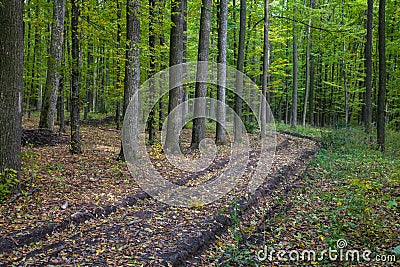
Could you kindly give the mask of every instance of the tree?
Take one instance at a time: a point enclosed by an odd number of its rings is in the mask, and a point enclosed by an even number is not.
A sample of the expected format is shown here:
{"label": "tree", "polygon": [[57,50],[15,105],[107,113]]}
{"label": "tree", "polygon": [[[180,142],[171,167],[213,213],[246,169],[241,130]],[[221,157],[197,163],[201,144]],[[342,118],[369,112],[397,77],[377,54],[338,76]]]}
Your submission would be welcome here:
{"label": "tree", "polygon": [[[349,92],[347,82],[346,61],[345,63],[346,46],[346,42],[347,41],[343,40],[343,46],[342,63],[342,67],[343,85],[345,93],[345,122],[347,126],[349,123]],[[342,0],[342,23],[340,24],[344,25],[344,0]]]}
{"label": "tree", "polygon": [[21,126],[22,110],[23,83],[24,45],[23,22],[23,1],[2,0],[0,4],[0,92],[0,174],[9,169],[19,171],[20,167]]}
{"label": "tree", "polygon": [[[199,146],[200,142],[204,139],[205,131],[205,123],[206,103],[205,98],[207,94],[207,82],[196,82],[195,89],[195,98],[200,98],[196,100],[195,99],[194,114],[195,117],[193,122],[191,148],[196,150]],[[211,16],[212,0],[202,0],[199,37],[198,54],[198,61],[208,61],[210,34]],[[199,63],[197,67],[196,80],[207,80],[208,69],[206,64]]]}
{"label": "tree", "polygon": [[378,42],[379,64],[379,79],[377,116],[377,142],[380,150],[385,151],[385,107],[386,83],[386,66],[385,29],[385,12],[386,0],[379,0],[379,14],[378,37]]}
{"label": "tree", "polygon": [[[150,58],[149,57],[150,62],[149,67],[149,76],[154,75],[156,70],[156,45],[155,22],[155,0],[149,0],[149,36],[148,38]],[[147,127],[149,139],[150,144],[154,143],[155,139],[155,111],[156,110],[152,109],[149,115]],[[151,94],[155,96],[155,85],[151,79],[150,81],[152,84],[150,84]]]}
{"label": "tree", "polygon": [[80,127],[80,118],[79,95],[79,44],[78,31],[79,9],[76,0],[71,0],[72,6],[71,30],[72,32],[72,63],[71,86],[71,111],[70,115],[71,123],[71,147],[70,151],[74,154],[78,154],[82,152],[79,129]]}
{"label": "tree", "polygon": [[53,11],[53,22],[51,32],[50,54],[48,58],[48,71],[46,81],[45,92],[40,117],[39,128],[45,128],[54,131],[54,124],[56,112],[57,98],[57,93],[59,85],[60,75],[60,68],[62,59],[64,22],[65,10],[65,4],[64,0],[54,0]]}
{"label": "tree", "polygon": [[[127,0],[126,15],[127,30],[126,35],[127,42],[126,53],[125,70],[124,93],[123,114],[125,114],[129,105],[133,100],[138,101],[138,98],[134,98],[135,93],[139,90],[140,84],[140,50],[139,46],[140,42],[140,0]],[[128,127],[133,130],[131,135],[134,149],[137,141],[138,117],[138,110],[135,108],[131,123],[133,123]],[[124,160],[123,146],[121,144],[121,149],[119,159]],[[136,103],[133,107],[137,108],[138,104]],[[133,155],[136,155],[136,151],[133,151]]]}
{"label": "tree", "polygon": [[218,70],[218,78],[219,84],[217,87],[217,100],[219,101],[217,104],[217,113],[216,136],[216,144],[225,144],[226,142],[225,126],[226,118],[226,110],[225,106],[226,96],[226,92],[225,88],[226,82],[226,71],[227,49],[227,36],[228,14],[228,0],[220,0],[219,7],[219,13],[218,44],[218,63],[220,64]]}
{"label": "tree", "polygon": [[[309,76],[309,123],[310,125],[314,125],[314,101],[313,103],[314,97],[314,88],[315,68],[315,60],[314,55],[312,51],[313,40],[311,40],[311,44],[310,51],[311,51],[310,55]],[[315,8],[315,0],[310,0],[310,6],[311,8]]]}
{"label": "tree", "polygon": [[[297,31],[296,22],[293,22],[293,79],[292,100],[291,120],[291,124],[292,128],[297,126],[297,105],[298,77],[298,57],[297,36]],[[296,13],[296,7],[294,7],[294,13]]]}
{"label": "tree", "polygon": [[372,37],[373,7],[373,0],[368,0],[366,27],[367,35],[366,33],[365,54],[365,59],[364,63],[365,69],[365,98],[364,121],[364,126],[367,133],[371,132],[372,105],[372,41],[373,35]]}
{"label": "tree", "polygon": [[[181,143],[179,135],[182,116],[177,112],[171,113],[176,107],[182,103],[183,93],[183,85],[179,85],[174,88],[170,88],[168,108],[169,115],[167,125],[167,129],[165,147],[167,153],[180,153],[180,147]],[[184,0],[172,0],[171,7],[171,20],[173,24],[170,31],[170,57],[169,61],[170,67],[181,64],[183,59],[183,22],[184,18],[183,3]],[[170,86],[181,82],[182,78],[182,68],[178,66],[178,70],[174,71],[174,73],[170,73],[169,79]]]}
{"label": "tree", "polygon": [[260,104],[261,104],[261,137],[264,138],[266,137],[267,109],[266,102],[265,103],[266,98],[267,88],[268,83],[269,65],[269,0],[265,0],[264,3],[264,46],[263,65],[262,88],[262,96]]}
{"label": "tree", "polygon": [[[310,40],[311,36],[311,19],[309,19],[309,24],[307,27],[307,38],[306,57],[306,71],[305,92],[303,109],[302,124],[303,127],[306,126],[307,106],[310,88],[310,54],[312,46],[312,44]],[[310,5],[312,9],[312,0],[310,1]]]}
{"label": "tree", "polygon": [[[240,142],[242,141],[242,120],[241,122],[242,114],[242,100],[241,96],[243,92],[243,75],[237,75],[235,83],[236,90],[235,101],[235,110],[236,114],[234,122],[234,133],[235,141]],[[240,0],[240,20],[239,39],[238,52],[237,65],[236,67],[239,72],[243,72],[244,64],[245,37],[246,33],[246,0]]]}

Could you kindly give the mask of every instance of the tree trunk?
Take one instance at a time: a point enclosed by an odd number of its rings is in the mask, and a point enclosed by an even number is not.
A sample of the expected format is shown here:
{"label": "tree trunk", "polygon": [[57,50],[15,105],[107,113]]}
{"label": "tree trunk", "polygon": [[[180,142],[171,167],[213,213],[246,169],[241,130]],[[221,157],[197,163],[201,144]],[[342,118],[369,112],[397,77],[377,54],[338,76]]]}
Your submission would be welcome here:
{"label": "tree trunk", "polygon": [[[65,103],[64,92],[64,88],[66,77],[66,72],[65,68],[63,68],[61,74],[59,85],[59,133],[65,133]],[[63,44],[64,50],[62,56],[62,61],[64,66],[66,66],[66,55],[65,57],[66,51],[66,31],[64,28],[64,33]]]}
{"label": "tree trunk", "polygon": [[[311,81],[310,58],[310,54],[312,53],[312,49],[311,30],[311,24],[312,22],[310,18],[309,22],[309,26],[307,28],[307,37],[306,58],[306,78],[304,103],[303,107],[302,126],[306,126],[307,111],[307,107],[310,90]],[[313,8],[313,0],[310,0],[310,7]]]}
{"label": "tree trunk", "polygon": [[57,93],[59,85],[59,81],[60,77],[59,69],[61,65],[63,45],[63,34],[65,11],[65,4],[64,0],[55,0],[53,10],[53,22],[51,33],[51,39],[50,52],[47,65],[47,74],[44,98],[40,116],[39,128],[44,128],[49,130],[54,131],[54,125],[56,113],[57,97]]}
{"label": "tree trunk", "polygon": [[[297,100],[298,92],[297,94],[298,88],[298,61],[297,40],[297,28],[295,22],[293,24],[293,80],[292,101],[291,120],[291,124],[292,128],[297,126]],[[294,12],[296,12],[296,8],[294,8]]]}
{"label": "tree trunk", "polygon": [[[118,0],[116,1],[117,15],[117,56],[116,77],[116,91],[119,92],[120,86],[121,64],[120,60],[121,48],[121,20],[122,14],[121,16],[122,10],[121,4]],[[115,112],[115,117],[116,129],[118,130],[120,129],[120,125],[121,119],[120,120],[121,109],[121,105],[120,100],[117,100]]]}
{"label": "tree trunk", "polygon": [[260,102],[261,108],[261,138],[265,138],[266,136],[267,113],[267,107],[266,102],[268,81],[269,67],[269,11],[269,0],[264,0],[264,31],[263,64],[262,87],[262,97]]}
{"label": "tree trunk", "polygon": [[[137,110],[139,98],[134,98],[135,93],[139,90],[140,84],[140,51],[139,47],[140,41],[140,0],[127,0],[126,19],[127,25],[126,40],[128,41],[126,51],[125,71],[124,92],[123,114],[124,116],[131,101],[136,101],[133,112],[132,121],[130,121],[129,129],[132,129],[131,135],[133,146],[132,154],[136,157],[136,152],[138,128],[138,124],[139,110]],[[119,159],[121,160],[125,160],[123,149],[122,144]]]}
{"label": "tree trunk", "polygon": [[72,17],[71,21],[72,41],[72,64],[71,87],[71,111],[70,115],[71,123],[71,147],[70,151],[74,154],[80,154],[82,151],[79,131],[80,125],[80,118],[79,95],[79,45],[78,32],[79,8],[77,4],[76,0],[71,0],[72,6]]}
{"label": "tree trunk", "polygon": [[225,130],[226,116],[226,110],[225,106],[226,100],[226,92],[225,88],[226,82],[226,71],[227,49],[227,37],[228,15],[228,0],[220,0],[219,7],[219,18],[218,41],[218,63],[220,64],[218,70],[218,78],[219,84],[217,88],[217,114],[216,137],[216,143],[222,145],[226,143],[226,134]]}
{"label": "tree trunk", "polygon": [[[32,45],[31,38],[31,30],[32,26],[31,19],[32,18],[31,13],[30,2],[31,1],[27,0],[26,4],[28,7],[28,13],[27,15],[28,21],[24,23],[27,24],[27,34],[26,38],[25,36],[23,37],[28,39],[27,40],[26,55],[24,55],[25,61],[24,65],[25,65],[26,72],[29,72],[29,61],[31,56],[31,49]],[[28,118],[30,118],[31,114],[30,109],[31,111],[31,100],[32,94],[31,96],[30,91],[27,95],[26,92],[24,96],[26,100],[26,109],[27,110],[23,111],[28,113]],[[33,78],[31,75],[30,79],[28,79],[24,80],[24,84],[23,87],[26,88],[32,86],[33,82]],[[34,59],[31,64],[30,67],[33,68],[34,63]],[[35,56],[32,57],[35,58]],[[29,85],[28,83],[29,80]]]}
{"label": "tree trunk", "polygon": [[[88,120],[88,116],[90,111],[91,103],[90,105],[91,100],[92,88],[92,79],[91,75],[92,69],[91,67],[92,63],[92,55],[90,50],[92,49],[92,45],[90,44],[88,45],[87,58],[87,67],[86,80],[85,97],[84,116],[84,121]],[[88,22],[90,21],[88,17]]]}
{"label": "tree trunk", "polygon": [[[179,135],[182,117],[182,115],[175,112],[171,114],[171,113],[176,107],[182,103],[183,93],[183,86],[178,86],[174,88],[170,88],[169,95],[169,99],[168,112],[169,112],[165,145],[166,152],[175,154],[180,153],[181,139]],[[172,1],[171,12],[171,20],[173,24],[170,31],[170,66],[178,65],[182,63],[183,57],[183,27],[184,13],[182,0]],[[181,69],[177,71],[169,76],[169,81],[170,85],[179,83],[182,79],[182,71],[181,67],[177,67]]]}
{"label": "tree trunk", "polygon": [[[164,97],[161,97],[159,101],[159,122],[158,124],[159,132],[160,130],[161,132],[165,117],[165,104]],[[160,46],[163,46],[165,43],[165,38],[163,33],[161,33],[160,40]],[[160,68],[162,69],[165,67],[163,63],[159,64],[161,65]],[[164,62],[166,61],[166,57],[167,56],[163,55]],[[164,92],[160,90],[160,92],[161,96],[162,96]]]}
{"label": "tree trunk", "polygon": [[[156,17],[155,10],[155,0],[149,0],[149,37],[148,41],[149,45],[150,60],[149,69],[149,75],[150,77],[155,74],[156,70],[156,55],[155,57],[156,52],[155,48],[156,42],[156,36],[154,26],[155,15]],[[155,140],[155,117],[156,111],[154,107],[150,112],[147,123],[147,127],[149,143],[153,144]],[[153,80],[151,78],[150,83],[150,92],[153,97],[155,93],[155,85]]]}
{"label": "tree trunk", "polygon": [[343,83],[345,94],[345,122],[347,126],[349,123],[349,94],[347,84],[346,67],[345,58],[345,54],[346,50],[345,41],[343,43],[343,48],[342,63],[342,67]]}
{"label": "tree trunk", "polygon": [[377,110],[377,140],[378,146],[381,151],[385,151],[385,106],[386,84],[386,53],[385,42],[386,44],[385,35],[385,10],[386,0],[379,0],[379,14],[378,37],[378,42],[379,64],[379,82]]}
{"label": "tree trunk", "polygon": [[366,133],[371,133],[372,106],[372,46],[373,30],[372,26],[373,20],[373,0],[368,0],[367,16],[366,27],[367,33],[365,47],[365,85],[366,89],[365,94],[365,106],[363,115],[364,117],[364,125]]}
{"label": "tree trunk", "polygon": [[[241,142],[243,133],[242,122],[242,98],[240,97],[243,93],[243,79],[242,75],[237,75],[235,83],[236,90],[235,101],[235,110],[236,114],[234,122],[234,136],[235,142]],[[239,39],[238,54],[237,65],[237,69],[239,72],[243,72],[244,64],[244,56],[246,28],[246,0],[240,0],[240,22]]]}
{"label": "tree trunk", "polygon": [[[199,148],[199,143],[203,140],[205,135],[206,111],[207,82],[196,82],[195,89],[195,99],[193,127],[192,128],[192,133],[191,148],[195,149]],[[202,3],[200,23],[199,39],[198,52],[198,61],[202,62],[208,61],[210,38],[211,14],[212,0],[203,0]],[[197,65],[196,80],[201,81],[207,80],[208,70],[208,65],[203,63]]]}
{"label": "tree trunk", "polygon": [[[23,1],[2,0],[0,7],[0,95],[0,105],[1,109],[0,116],[0,174],[9,169],[19,171],[20,167],[21,124],[22,113],[23,85],[24,44],[23,21]],[[0,183],[4,182],[0,180]]]}

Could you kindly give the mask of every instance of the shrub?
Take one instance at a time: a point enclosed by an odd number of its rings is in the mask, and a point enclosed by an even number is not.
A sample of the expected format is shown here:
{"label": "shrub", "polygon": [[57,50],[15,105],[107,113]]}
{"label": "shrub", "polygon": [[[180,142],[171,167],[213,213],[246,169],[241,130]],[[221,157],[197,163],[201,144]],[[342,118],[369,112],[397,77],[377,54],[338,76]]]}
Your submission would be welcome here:
{"label": "shrub", "polygon": [[19,182],[18,178],[17,171],[16,171],[12,169],[5,169],[4,171],[0,173],[0,203],[2,203],[12,191]]}

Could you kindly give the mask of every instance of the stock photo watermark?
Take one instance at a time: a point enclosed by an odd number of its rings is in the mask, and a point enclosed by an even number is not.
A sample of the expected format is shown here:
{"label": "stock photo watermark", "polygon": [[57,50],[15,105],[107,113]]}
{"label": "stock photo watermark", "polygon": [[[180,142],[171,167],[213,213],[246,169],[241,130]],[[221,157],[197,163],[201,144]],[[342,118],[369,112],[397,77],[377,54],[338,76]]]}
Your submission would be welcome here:
{"label": "stock photo watermark", "polygon": [[319,250],[305,249],[283,250],[285,249],[276,250],[273,248],[268,248],[265,244],[264,248],[258,251],[256,256],[258,261],[262,262],[299,263],[305,263],[330,262],[346,262],[350,263],[361,262],[372,262],[370,261],[385,263],[393,263],[397,261],[396,255],[390,254],[374,254],[370,249],[358,250],[349,248],[346,239],[338,239],[335,246],[337,247]]}

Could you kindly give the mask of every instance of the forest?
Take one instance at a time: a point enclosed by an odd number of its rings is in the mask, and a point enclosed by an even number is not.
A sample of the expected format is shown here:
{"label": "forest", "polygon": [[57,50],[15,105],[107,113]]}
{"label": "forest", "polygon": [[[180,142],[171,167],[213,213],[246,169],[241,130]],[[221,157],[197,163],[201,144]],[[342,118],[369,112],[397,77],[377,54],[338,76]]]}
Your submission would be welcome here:
{"label": "forest", "polygon": [[0,0],[0,266],[283,266],[309,266],[395,266],[400,263],[400,67],[400,6],[397,1],[375,0],[263,0],[123,0]]}

